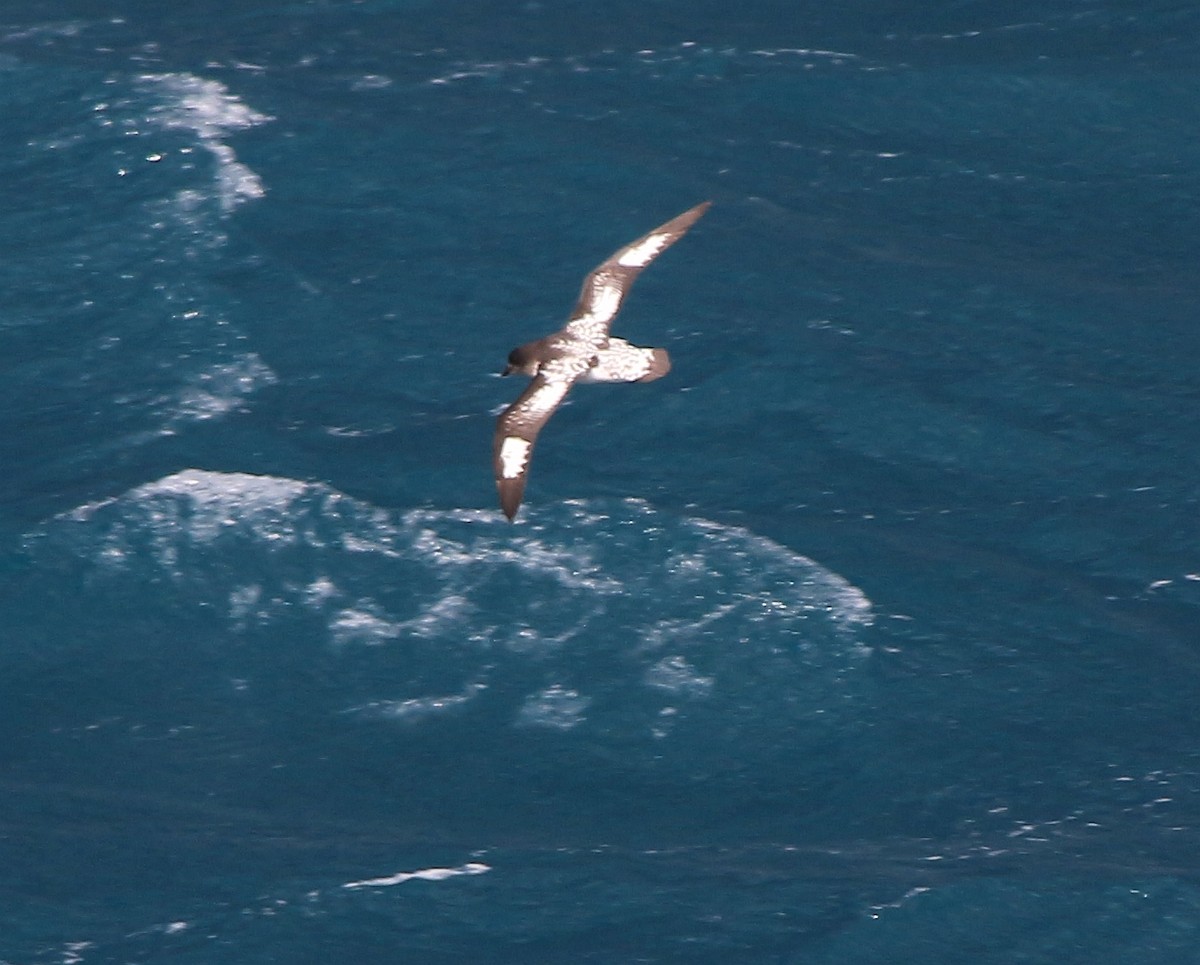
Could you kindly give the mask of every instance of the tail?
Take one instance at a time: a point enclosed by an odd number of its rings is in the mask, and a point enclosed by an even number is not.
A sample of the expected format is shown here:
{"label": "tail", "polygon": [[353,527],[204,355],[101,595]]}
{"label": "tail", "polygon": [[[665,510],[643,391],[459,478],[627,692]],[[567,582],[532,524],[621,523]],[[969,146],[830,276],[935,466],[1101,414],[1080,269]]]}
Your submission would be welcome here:
{"label": "tail", "polygon": [[660,348],[653,348],[651,352],[648,372],[636,381],[641,382],[651,382],[664,376],[671,370],[671,363],[667,350]]}

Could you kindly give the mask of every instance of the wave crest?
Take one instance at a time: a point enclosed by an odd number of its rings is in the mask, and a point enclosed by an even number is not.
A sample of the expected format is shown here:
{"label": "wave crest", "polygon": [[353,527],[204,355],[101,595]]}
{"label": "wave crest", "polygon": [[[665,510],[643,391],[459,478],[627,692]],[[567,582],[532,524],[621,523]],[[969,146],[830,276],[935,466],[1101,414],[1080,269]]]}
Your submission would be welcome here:
{"label": "wave crest", "polygon": [[[866,653],[861,634],[872,621],[871,604],[859,590],[811,560],[744,529],[662,512],[644,501],[574,502],[530,510],[527,524],[515,528],[494,511],[383,510],[319,484],[283,478],[190,469],[55,518],[26,541],[35,560],[75,560],[87,573],[88,593],[104,594],[104,613],[154,597],[156,612],[180,623],[180,638],[198,611],[219,620],[231,654],[251,643],[266,665],[236,673],[239,680],[294,673],[287,685],[311,710],[407,727],[478,714],[478,725],[566,734],[651,761],[677,738],[703,756],[752,736],[831,719],[853,693],[854,671]],[[319,687],[311,681],[313,665],[325,676]]]}

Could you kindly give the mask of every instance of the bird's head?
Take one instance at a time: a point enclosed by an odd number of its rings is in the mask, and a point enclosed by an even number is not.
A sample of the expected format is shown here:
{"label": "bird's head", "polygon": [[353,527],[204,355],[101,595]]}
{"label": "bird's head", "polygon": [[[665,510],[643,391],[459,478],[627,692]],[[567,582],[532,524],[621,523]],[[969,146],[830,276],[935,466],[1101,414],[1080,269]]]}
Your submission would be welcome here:
{"label": "bird's head", "polygon": [[540,362],[537,354],[538,342],[533,342],[517,347],[509,353],[507,365],[500,375],[521,374],[531,377],[536,376]]}

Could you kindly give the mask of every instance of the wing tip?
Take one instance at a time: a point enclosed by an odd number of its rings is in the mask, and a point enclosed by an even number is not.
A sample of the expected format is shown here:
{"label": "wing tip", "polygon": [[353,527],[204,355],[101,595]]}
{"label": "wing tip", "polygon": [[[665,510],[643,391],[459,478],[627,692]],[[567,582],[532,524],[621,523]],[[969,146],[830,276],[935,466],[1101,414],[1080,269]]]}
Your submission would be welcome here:
{"label": "wing tip", "polygon": [[710,200],[705,200],[680,214],[658,228],[654,233],[662,232],[671,236],[666,246],[672,244],[684,235],[708,210],[714,203]]}
{"label": "wing tip", "polygon": [[524,486],[524,478],[514,479],[497,479],[497,485],[502,511],[510,522],[514,520],[520,508],[523,496]]}
{"label": "wing tip", "polygon": [[713,200],[706,200],[685,211],[677,220],[686,221],[687,227],[691,225],[706,213],[713,204]]}

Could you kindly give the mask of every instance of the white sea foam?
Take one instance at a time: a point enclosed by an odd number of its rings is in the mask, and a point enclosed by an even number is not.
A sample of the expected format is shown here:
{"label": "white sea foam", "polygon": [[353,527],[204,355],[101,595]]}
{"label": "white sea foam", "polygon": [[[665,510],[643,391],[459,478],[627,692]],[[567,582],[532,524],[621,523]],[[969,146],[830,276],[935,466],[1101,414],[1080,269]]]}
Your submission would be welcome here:
{"label": "white sea foam", "polygon": [[699,697],[707,695],[713,687],[714,678],[697,673],[696,669],[681,655],[673,655],[662,659],[648,669],[643,677],[648,685],[673,693]]}
{"label": "white sea foam", "polygon": [[[620,593],[621,582],[605,574],[589,557],[587,549],[579,546],[565,547],[550,546],[537,537],[508,541],[472,541],[470,545],[441,535],[434,527],[423,525],[425,521],[433,522],[446,519],[445,514],[437,511],[417,510],[406,514],[406,521],[418,527],[415,543],[418,549],[437,565],[449,567],[477,567],[480,563],[513,566],[543,575],[550,574],[564,586],[601,593]],[[474,517],[469,510],[467,515],[459,518],[495,522],[494,513],[477,513]]]}
{"label": "white sea foam", "polygon": [[238,473],[216,473],[199,470],[187,470],[132,489],[123,496],[82,505],[61,518],[84,524],[99,516],[108,517],[97,533],[100,539],[96,554],[97,562],[125,566],[140,554],[134,550],[148,550],[158,566],[175,573],[182,547],[215,542],[220,536],[241,531],[254,540],[269,544],[294,543],[301,537],[289,516],[289,507],[306,493],[306,484],[293,480]]}
{"label": "white sea foam", "polygon": [[[659,751],[690,726],[718,736],[689,743],[736,742],[747,728],[771,729],[782,718],[829,720],[847,702],[853,674],[866,652],[861,633],[872,621],[871,604],[859,590],[811,560],[747,530],[662,512],[643,500],[529,507],[525,524],[515,528],[496,510],[387,512],[322,485],[283,478],[190,469],[65,514],[29,538],[30,551],[81,560],[94,584],[141,600],[140,580],[149,581],[156,602],[187,620],[187,606],[203,605],[228,616],[231,634],[280,635],[289,647],[323,648],[336,674],[322,693],[338,703],[326,712],[421,726],[448,714],[497,713],[512,726],[654,741]],[[348,677],[340,700],[336,672],[344,665]]]}
{"label": "white sea foam", "polygon": [[305,587],[304,594],[304,603],[313,608],[320,608],[339,595],[339,591],[333,581],[325,576],[318,576]]}
{"label": "white sea foam", "polygon": [[408,699],[371,701],[366,704],[348,709],[347,713],[359,716],[390,720],[413,721],[432,716],[439,716],[462,707],[488,688],[486,684],[476,682],[470,684],[460,693]]}
{"label": "white sea foam", "polygon": [[234,588],[229,595],[229,612],[236,625],[244,625],[246,621],[253,617],[263,615],[259,607],[262,597],[262,587],[256,583]]}
{"label": "white sea foam", "polygon": [[476,862],[470,862],[454,868],[437,867],[408,872],[399,872],[389,876],[344,883],[342,887],[346,889],[352,889],[395,886],[412,880],[435,881],[442,881],[461,876],[471,876],[483,874],[492,870],[490,866]]}
{"label": "white sea foam", "polygon": [[188,523],[176,530],[191,541],[210,542],[231,526],[246,526],[255,538],[270,542],[295,541],[299,536],[289,517],[290,504],[306,495],[309,485],[292,479],[243,473],[219,473],[190,469],[138,487],[129,493],[135,503],[142,505],[153,504],[165,512],[167,504],[186,512]]}
{"label": "white sea foam", "polygon": [[255,111],[230,92],[224,84],[188,73],[142,74],[141,81],[161,93],[164,102],[152,114],[153,119],[164,128],[188,130],[195,135],[200,146],[210,152],[217,162],[217,194],[222,212],[229,213],[241,202],[262,197],[265,191],[261,178],[238,159],[235,152],[223,139],[230,133],[254,127],[272,120],[269,116]]}
{"label": "white sea foam", "polygon": [[573,729],[584,721],[584,713],[592,699],[581,694],[577,691],[555,684],[539,692],[530,695],[520,709],[517,719],[518,724],[529,727],[538,727],[564,731]]}
{"label": "white sea foam", "polygon": [[[514,92],[526,92],[537,84],[549,82],[565,74],[605,74],[620,70],[632,73],[650,82],[666,79],[676,83],[690,74],[696,81],[708,83],[731,67],[737,67],[744,73],[784,70],[846,69],[871,70],[879,68],[859,55],[849,52],[815,48],[762,48],[745,50],[730,46],[715,48],[692,42],[683,42],[659,48],[623,51],[607,50],[562,57],[536,56],[503,60],[462,60],[452,62],[425,82],[435,86],[447,86],[484,79],[503,80],[506,88]],[[588,119],[597,119],[593,113]]]}
{"label": "white sea foam", "polygon": [[278,381],[277,376],[255,353],[246,353],[227,362],[215,364],[200,372],[187,381],[176,396],[162,403],[168,414],[165,432],[169,434],[186,424],[220,418],[240,408],[247,396]]}
{"label": "white sea foam", "polygon": [[[88,119],[77,128],[98,153],[79,184],[96,192],[95,209],[86,223],[68,214],[54,233],[68,239],[62,252],[49,252],[49,261],[103,274],[110,287],[103,304],[116,323],[98,325],[92,337],[81,336],[77,364],[87,373],[108,372],[108,378],[79,377],[94,386],[80,403],[92,408],[97,420],[125,430],[124,436],[97,439],[97,448],[128,448],[177,433],[196,423],[219,420],[242,408],[252,394],[277,381],[274,373],[247,345],[234,320],[226,315],[227,293],[212,282],[214,258],[226,239],[224,220],[239,202],[262,195],[262,181],[238,160],[229,142],[233,135],[269,120],[217,82],[186,73],[110,77],[84,96]],[[108,181],[108,175],[132,180],[119,188]]]}
{"label": "white sea foam", "polygon": [[340,610],[330,622],[330,629],[334,642],[340,646],[355,644],[377,645],[400,635],[400,622],[387,619],[374,604],[367,602],[356,607]]}
{"label": "white sea foam", "polygon": [[351,84],[351,89],[356,92],[378,90],[384,89],[392,86],[393,80],[389,77],[384,75],[368,74],[360,77]]}
{"label": "white sea foam", "polygon": [[353,607],[340,611],[330,624],[334,642],[341,646],[352,644],[378,644],[401,637],[433,638],[464,622],[472,608],[464,596],[448,594],[435,600],[419,614],[409,619],[401,620],[389,619],[379,605],[369,599],[361,601]]}
{"label": "white sea foam", "polygon": [[77,941],[65,943],[62,954],[62,965],[76,965],[85,961],[85,958],[83,953],[94,947],[95,943],[91,941]]}

